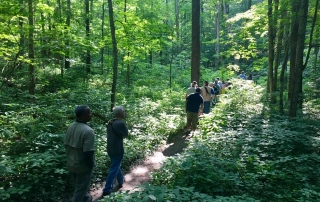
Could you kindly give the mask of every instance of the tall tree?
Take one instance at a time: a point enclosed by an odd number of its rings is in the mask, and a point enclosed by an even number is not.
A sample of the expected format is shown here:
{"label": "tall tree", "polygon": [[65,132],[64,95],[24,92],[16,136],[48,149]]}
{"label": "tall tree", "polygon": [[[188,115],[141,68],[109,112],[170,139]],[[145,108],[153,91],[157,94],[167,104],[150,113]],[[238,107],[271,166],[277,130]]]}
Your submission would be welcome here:
{"label": "tall tree", "polygon": [[29,31],[28,37],[29,45],[28,43],[29,62],[29,93],[33,95],[34,93],[35,95],[35,66],[34,62],[35,57],[34,50],[34,9],[33,0],[28,0],[28,13]]}
{"label": "tall tree", "polygon": [[309,0],[302,0],[299,2],[295,2],[300,4],[298,4],[299,11],[298,14],[299,17],[298,20],[298,30],[294,30],[292,31],[297,31],[297,38],[296,47],[294,47],[296,50],[295,61],[295,65],[292,70],[290,67],[290,71],[294,71],[293,72],[294,78],[293,76],[292,81],[290,77],[290,82],[293,88],[291,94],[289,114],[290,117],[295,117],[297,114],[297,110],[299,102],[302,102],[301,98],[302,80],[302,73],[304,68],[304,64],[303,60],[306,34],[306,29],[308,12],[308,8]]}
{"label": "tall tree", "polygon": [[192,43],[191,62],[191,81],[195,81],[199,82],[200,76],[200,55],[201,57],[200,50],[201,50],[200,45],[200,0],[192,0]]}
{"label": "tall tree", "polygon": [[267,92],[271,93],[271,94],[273,93],[273,89],[272,87],[273,81],[274,55],[274,40],[275,36],[274,31],[273,9],[272,4],[272,0],[268,0],[268,41],[268,77],[267,88]]}
{"label": "tall tree", "polygon": [[114,16],[113,11],[113,7],[112,0],[108,0],[109,15],[110,27],[112,41],[113,55],[113,77],[111,95],[111,112],[115,104],[116,96],[117,75],[118,73],[118,53],[116,37],[115,33]]}

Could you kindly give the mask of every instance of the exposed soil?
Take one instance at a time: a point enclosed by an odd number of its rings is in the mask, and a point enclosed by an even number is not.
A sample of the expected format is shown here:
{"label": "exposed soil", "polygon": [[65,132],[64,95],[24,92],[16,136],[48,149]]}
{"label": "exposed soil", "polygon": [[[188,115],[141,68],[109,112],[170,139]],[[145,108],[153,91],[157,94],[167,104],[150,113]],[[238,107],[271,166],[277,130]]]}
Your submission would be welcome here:
{"label": "exposed soil", "polygon": [[[148,157],[144,162],[131,169],[129,172],[125,174],[125,182],[120,190],[116,185],[112,192],[121,191],[128,191],[126,190],[132,191],[136,190],[138,186],[142,184],[151,180],[150,173],[160,168],[163,162],[166,158],[182,152],[187,145],[187,141],[195,134],[199,132],[197,131],[189,133],[182,132],[175,136],[172,140],[167,142],[167,144],[158,149],[153,155]],[[104,184],[101,184],[101,187],[96,187],[95,190],[92,190],[91,193],[94,202],[98,201],[101,197],[102,193],[102,189]]]}

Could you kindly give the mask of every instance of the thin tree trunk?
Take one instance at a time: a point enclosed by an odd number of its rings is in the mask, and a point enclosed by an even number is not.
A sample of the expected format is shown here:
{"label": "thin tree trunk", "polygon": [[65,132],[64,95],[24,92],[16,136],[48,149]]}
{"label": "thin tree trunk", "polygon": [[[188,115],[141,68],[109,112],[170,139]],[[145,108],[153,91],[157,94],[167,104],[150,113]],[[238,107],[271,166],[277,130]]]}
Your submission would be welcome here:
{"label": "thin tree trunk", "polygon": [[273,93],[272,82],[273,84],[273,74],[274,56],[274,32],[273,17],[272,0],[268,0],[268,41],[268,52],[269,50],[268,59],[268,77],[267,88],[267,92],[271,94]]}
{"label": "thin tree trunk", "polygon": [[112,111],[115,104],[116,96],[117,75],[118,73],[118,54],[117,43],[115,33],[115,27],[114,22],[113,9],[112,0],[108,0],[109,14],[110,27],[112,40],[113,54],[113,78],[111,94],[111,111]]}
{"label": "thin tree trunk", "polygon": [[216,16],[215,20],[216,30],[216,34],[215,51],[215,69],[218,69],[219,67],[219,63],[220,63],[219,59],[220,49],[220,19],[221,14],[220,13],[220,4],[218,3],[216,3]]}
{"label": "thin tree trunk", "polygon": [[[86,10],[85,15],[86,13],[85,19],[86,35],[86,39],[88,44],[89,44],[90,36],[90,11],[89,0],[85,0],[85,12]],[[86,55],[86,72],[89,74],[91,71],[91,57],[90,50],[91,49],[87,48]]]}
{"label": "thin tree trunk", "polygon": [[[289,39],[287,38],[289,35],[289,33],[286,33],[286,39],[284,43],[284,58],[282,64],[280,76],[280,91],[279,96],[280,94],[279,105],[279,112],[282,114],[284,114],[284,98],[285,82],[285,72],[287,68],[287,64],[289,56]],[[289,30],[288,26],[287,28],[282,28],[288,30]],[[287,30],[286,32],[288,32]]]}
{"label": "thin tree trunk", "polygon": [[[176,36],[178,44],[179,44],[180,40],[180,30],[179,15],[179,10],[180,12],[179,5],[179,0],[175,0],[175,22],[176,32]],[[181,45],[177,45],[177,54],[179,54],[181,50]]]}
{"label": "thin tree trunk", "polygon": [[35,57],[34,52],[34,14],[34,9],[33,0],[28,0],[28,7],[29,15],[28,13],[29,29],[28,39],[29,41],[29,61],[30,59],[29,66],[29,94],[35,95],[35,67],[34,62]]}
{"label": "thin tree trunk", "polygon": [[[68,35],[67,33],[67,38],[65,44],[66,42],[66,46],[65,63],[65,69],[71,68],[70,67],[70,48],[69,31],[71,23],[71,0],[67,0],[67,4],[66,17],[66,28],[68,31],[67,30]],[[59,0],[58,0],[59,2],[61,1]],[[63,76],[63,73],[62,74]]]}
{"label": "thin tree trunk", "polygon": [[[105,1],[103,0],[102,7],[102,12],[101,27],[101,39],[104,40],[104,24],[105,20],[104,22],[105,18]],[[102,48],[101,46],[100,53],[101,67],[100,67],[103,75],[104,73],[104,51],[105,47],[103,46]]]}
{"label": "thin tree trunk", "polygon": [[[272,86],[273,92],[277,91],[277,86],[278,72],[278,68],[280,64],[280,59],[282,47],[281,47],[283,43],[282,41],[283,39],[283,35],[284,27],[283,22],[281,19],[281,22],[279,26],[278,34],[277,45],[276,44],[275,59],[274,66],[273,81]],[[275,23],[277,16],[279,16],[278,13],[279,0],[275,0],[275,14],[274,14],[276,17],[274,20]],[[284,16],[280,16],[282,17]],[[284,18],[280,18],[282,19]],[[274,98],[275,100],[275,97]]]}
{"label": "thin tree trunk", "polygon": [[200,49],[201,51],[200,44],[200,0],[192,0],[192,44],[191,63],[191,81],[197,81],[199,84],[200,74]]}

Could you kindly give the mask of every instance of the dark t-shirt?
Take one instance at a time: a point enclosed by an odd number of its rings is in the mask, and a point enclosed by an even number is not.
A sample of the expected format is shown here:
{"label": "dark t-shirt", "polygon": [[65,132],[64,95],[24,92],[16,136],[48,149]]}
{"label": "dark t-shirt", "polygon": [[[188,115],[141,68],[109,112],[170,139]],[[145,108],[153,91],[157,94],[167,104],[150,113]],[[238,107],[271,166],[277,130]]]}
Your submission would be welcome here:
{"label": "dark t-shirt", "polygon": [[109,156],[120,156],[124,154],[123,139],[126,136],[128,136],[128,130],[125,124],[122,120],[118,119],[113,119],[106,124],[107,130],[107,151]]}
{"label": "dark t-shirt", "polygon": [[202,96],[198,93],[192,93],[194,94],[190,94],[186,99],[187,105],[187,111],[190,112],[198,113],[200,105],[203,104],[203,100]]}

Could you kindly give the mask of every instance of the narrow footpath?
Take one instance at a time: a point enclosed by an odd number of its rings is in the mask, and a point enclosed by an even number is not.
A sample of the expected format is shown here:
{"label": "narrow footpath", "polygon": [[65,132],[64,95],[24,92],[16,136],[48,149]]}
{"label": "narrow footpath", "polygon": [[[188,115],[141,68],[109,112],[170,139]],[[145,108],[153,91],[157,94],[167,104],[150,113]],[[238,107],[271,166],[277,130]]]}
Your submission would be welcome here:
{"label": "narrow footpath", "polygon": [[[189,134],[185,133],[187,132],[182,132],[175,136],[173,140],[169,141],[155,152],[150,156],[142,163],[131,169],[129,173],[125,174],[125,182],[120,190],[115,185],[113,192],[122,191],[133,191],[138,189],[137,187],[142,184],[151,180],[150,173],[160,168],[163,162],[166,158],[182,152],[187,145],[188,140],[195,134],[199,133],[199,131],[195,131]],[[103,184],[101,184],[101,187],[98,187],[94,190],[90,192],[93,197],[93,202],[97,202],[101,199]]]}

